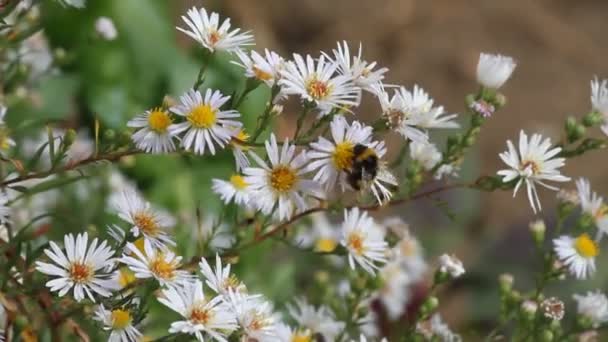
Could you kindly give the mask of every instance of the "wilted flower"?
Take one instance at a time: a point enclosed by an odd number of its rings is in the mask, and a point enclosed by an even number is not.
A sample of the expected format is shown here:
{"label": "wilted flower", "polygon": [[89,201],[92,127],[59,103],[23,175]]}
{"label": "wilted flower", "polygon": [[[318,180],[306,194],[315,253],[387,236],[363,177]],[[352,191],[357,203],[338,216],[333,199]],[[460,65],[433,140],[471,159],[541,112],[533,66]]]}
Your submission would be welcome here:
{"label": "wilted flower", "polygon": [[562,301],[555,297],[551,297],[542,301],[540,306],[545,317],[554,320],[559,321],[563,319],[565,312],[565,307]]}

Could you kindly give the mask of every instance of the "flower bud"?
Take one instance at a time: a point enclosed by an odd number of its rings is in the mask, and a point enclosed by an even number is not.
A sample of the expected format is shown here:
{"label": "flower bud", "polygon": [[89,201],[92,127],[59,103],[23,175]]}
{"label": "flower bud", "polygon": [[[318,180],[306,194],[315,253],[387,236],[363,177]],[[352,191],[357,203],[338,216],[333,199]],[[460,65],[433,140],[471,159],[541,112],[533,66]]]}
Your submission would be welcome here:
{"label": "flower bud", "polygon": [[583,125],[587,127],[591,127],[594,126],[599,125],[604,121],[601,113],[597,111],[592,111],[584,116],[582,120]]}
{"label": "flower bud", "polygon": [[504,273],[499,276],[499,282],[500,288],[502,292],[510,292],[512,289],[514,281],[514,278],[512,274],[506,273]]}
{"label": "flower bud", "polygon": [[431,313],[435,311],[439,305],[439,301],[437,297],[433,296],[429,296],[425,301],[420,309],[422,317],[428,317]]}
{"label": "flower bud", "polygon": [[536,314],[538,307],[537,303],[535,301],[529,300],[525,300],[521,305],[521,309],[525,319],[532,321],[534,318]]}
{"label": "flower bud", "polygon": [[544,242],[545,236],[546,227],[544,221],[540,219],[530,223],[529,227],[532,234],[534,240],[537,245],[538,246],[542,246],[543,242]]}
{"label": "flower bud", "polygon": [[541,341],[546,342],[550,342],[554,340],[554,335],[552,331],[548,330],[544,330],[541,335]]}

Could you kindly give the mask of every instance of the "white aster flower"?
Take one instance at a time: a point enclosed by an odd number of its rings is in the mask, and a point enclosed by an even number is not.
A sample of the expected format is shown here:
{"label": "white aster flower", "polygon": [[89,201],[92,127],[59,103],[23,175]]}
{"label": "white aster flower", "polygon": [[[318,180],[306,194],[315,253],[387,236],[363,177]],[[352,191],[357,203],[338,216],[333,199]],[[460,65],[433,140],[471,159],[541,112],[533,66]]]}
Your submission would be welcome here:
{"label": "white aster flower", "polygon": [[[373,194],[379,204],[383,204],[387,202],[391,199],[392,195],[391,188],[394,188],[398,186],[397,180],[388,167],[384,161],[380,161],[378,167],[377,175],[373,180],[369,188]],[[377,152],[379,159],[386,153],[386,148],[383,142],[379,142],[374,148]]]}
{"label": "white aster flower", "polygon": [[590,238],[588,234],[583,234],[575,238],[565,235],[553,240],[554,250],[558,258],[569,270],[572,275],[579,279],[585,279],[595,273],[596,268],[595,259],[599,254],[599,247],[596,242]]}
{"label": "white aster flower", "polygon": [[276,342],[277,338],[275,325],[277,320],[273,312],[271,304],[258,295],[250,296],[243,293],[228,291],[228,303],[236,318],[237,323],[243,330],[244,336],[244,340],[252,340],[262,342]]}
{"label": "white aster flower", "polygon": [[444,129],[453,129],[458,128],[461,126],[453,120],[459,115],[455,114],[447,114],[445,111],[443,106],[434,106],[434,101],[425,90],[415,84],[413,90],[409,92],[409,96],[403,94],[406,107],[407,108],[418,116],[417,121],[417,125],[425,129],[435,129],[439,128]]}
{"label": "white aster flower", "polygon": [[142,236],[146,240],[155,248],[165,249],[168,245],[175,246],[175,242],[168,236],[167,230],[175,225],[175,219],[170,215],[159,210],[153,209],[150,203],[146,201],[133,189],[127,189],[122,192],[122,196],[116,197],[113,206],[121,219],[132,225],[130,230],[134,237]]}
{"label": "white aster flower", "polygon": [[588,180],[584,178],[581,178],[576,181],[576,185],[581,207],[584,212],[592,217],[596,226],[602,235],[603,234],[608,233],[608,207],[601,196],[596,193],[591,191],[590,184]]}
{"label": "white aster flower", "polygon": [[240,63],[236,62],[232,62],[246,69],[245,70],[245,76],[249,78],[254,78],[265,83],[270,87],[272,87],[277,84],[281,77],[281,70],[284,68],[285,62],[283,58],[275,52],[265,49],[264,55],[252,50],[249,54],[242,51],[237,51],[237,56],[240,60]]}
{"label": "white aster flower", "polygon": [[332,224],[328,219],[325,213],[320,212],[310,215],[312,222],[308,230],[299,230],[295,238],[294,239],[298,245],[308,248],[314,247],[314,251],[325,252],[332,252],[340,242],[340,233],[339,228]]}
{"label": "white aster flower", "polygon": [[411,159],[416,161],[427,171],[432,169],[442,160],[442,156],[441,152],[437,149],[436,145],[432,143],[426,143],[414,141],[409,146]]}
{"label": "white aster flower", "polygon": [[437,170],[433,178],[437,180],[441,180],[445,177],[458,177],[458,174],[461,168],[457,165],[451,164],[442,164]]}
{"label": "white aster flower", "polygon": [[300,327],[310,330],[313,335],[318,334],[322,335],[325,341],[334,341],[339,334],[344,330],[345,326],[344,322],[337,321],[333,312],[327,307],[322,305],[317,308],[315,306],[311,305],[303,298],[300,298],[295,300],[295,305],[289,304],[287,306],[288,311],[292,318],[297,322]]}
{"label": "white aster flower", "polygon": [[248,188],[248,183],[246,182],[244,177],[238,174],[233,174],[228,181],[219,179],[212,179],[212,191],[219,195],[222,201],[226,204],[228,204],[233,201],[236,204],[240,206],[244,206],[248,205],[250,198]]}
{"label": "white aster flower", "polygon": [[585,295],[580,295],[576,294],[572,296],[577,301],[577,313],[591,320],[594,328],[598,328],[602,324],[608,321],[608,298],[598,290],[594,292],[589,292]]}
{"label": "white aster flower", "polygon": [[111,41],[117,39],[118,33],[113,21],[109,18],[103,16],[96,19],[95,24],[95,29],[97,33],[101,37],[106,40]]}
{"label": "white aster flower", "polygon": [[133,318],[131,314],[127,309],[119,308],[111,310],[106,309],[103,305],[99,305],[96,309],[94,319],[100,322],[104,325],[103,329],[107,331],[111,331],[108,341],[111,342],[137,342],[142,338],[142,334],[137,328],[133,326]]}
{"label": "white aster flower", "polygon": [[461,276],[466,272],[461,261],[453,255],[444,254],[439,257],[440,266],[439,269],[440,272],[449,274],[453,278],[457,278]]}
{"label": "white aster flower", "polygon": [[388,68],[381,68],[374,70],[378,64],[375,61],[370,63],[362,59],[362,46],[360,43],[359,47],[358,54],[351,57],[349,46],[345,40],[342,44],[338,43],[338,47],[333,52],[336,63],[338,63],[338,70],[341,74],[351,78],[354,81],[355,85],[366,91],[373,92],[374,88],[373,86],[380,83],[384,78],[384,74],[388,72]]}
{"label": "white aster flower", "polygon": [[200,341],[205,341],[204,335],[208,335],[214,340],[225,342],[227,341],[227,335],[237,328],[235,317],[223,300],[221,296],[217,296],[210,299],[206,298],[203,292],[203,284],[199,279],[192,282],[184,282],[182,286],[166,288],[162,292],[162,297],[158,298],[159,302],[181,315],[185,319],[179,321],[173,322],[169,330],[170,333],[183,333],[193,335]]}
{"label": "white aster flower", "polygon": [[213,270],[205,258],[201,258],[199,265],[202,274],[205,279],[205,283],[216,293],[226,296],[229,292],[236,293],[245,293],[247,290],[245,285],[234,275],[230,273],[231,265],[229,264],[223,267],[219,256],[216,252],[216,260],[215,269]]}
{"label": "white aster flower", "polygon": [[533,134],[529,141],[527,136],[522,129],[519,139],[519,153],[510,140],[507,141],[508,151],[499,154],[500,158],[511,168],[498,171],[497,174],[503,177],[503,182],[506,183],[517,179],[518,180],[513,193],[514,198],[522,184],[526,184],[528,197],[531,207],[535,213],[542,209],[536,188],[536,184],[552,190],[558,190],[558,188],[546,184],[545,181],[566,182],[571,178],[561,175],[558,169],[565,165],[565,158],[554,158],[563,150],[559,147],[552,148],[550,138],[543,139],[540,134]]}
{"label": "white aster flower", "polygon": [[215,251],[220,251],[225,250],[233,246],[236,241],[236,237],[230,227],[216,219],[211,215],[207,215],[204,220],[197,220],[196,224],[199,226],[200,237],[210,250]]}
{"label": "white aster flower", "polygon": [[346,185],[346,175],[352,168],[354,153],[354,149],[357,144],[368,146],[372,144],[371,139],[373,131],[371,127],[362,124],[356,121],[349,125],[345,118],[341,115],[336,115],[330,124],[332,141],[320,136],[318,141],[310,144],[312,150],[307,153],[311,161],[308,167],[311,171],[317,170],[313,179],[324,185],[325,189],[331,190],[339,180],[343,190]]}
{"label": "white aster flower", "polygon": [[232,119],[240,117],[239,111],[231,110],[220,110],[220,107],[224,105],[230,98],[230,96],[223,96],[220,91],[207,90],[204,97],[198,90],[190,90],[180,97],[180,104],[169,109],[176,114],[184,117],[186,121],[174,125],[172,130],[176,134],[186,131],[180,143],[182,147],[197,154],[204,154],[207,148],[214,156],[216,149],[215,144],[222,148],[230,141],[234,129],[243,125],[239,122]]}
{"label": "white aster flower", "polygon": [[376,223],[373,218],[369,217],[365,211],[360,211],[357,206],[349,211],[345,209],[344,214],[344,221],[342,227],[343,236],[341,243],[349,252],[348,258],[351,269],[355,269],[356,263],[373,276],[378,268],[377,263],[384,263],[387,261],[385,256],[388,248],[388,244],[384,239],[384,235],[382,230]]}
{"label": "white aster flower", "polygon": [[275,331],[276,329],[277,342],[310,342],[315,341],[311,331],[307,329],[293,329],[289,326],[283,323],[277,323]]}
{"label": "white aster flower", "polygon": [[138,130],[133,134],[132,139],[138,149],[142,150],[148,153],[160,154],[175,151],[175,145],[173,140],[175,136],[171,129],[172,121],[171,115],[162,108],[156,108],[148,110],[144,113],[137,116],[127,123],[128,127],[136,128]]}
{"label": "white aster flower", "polygon": [[359,105],[359,92],[357,88],[350,77],[341,75],[336,75],[336,70],[339,65],[329,60],[323,55],[317,60],[316,65],[314,59],[309,54],[304,58],[298,54],[294,54],[294,61],[287,62],[284,70],[282,70],[282,78],[279,83],[283,88],[284,93],[290,95],[299,95],[303,100],[315,103],[321,115],[327,115],[333,108],[343,109]]}
{"label": "white aster flower", "polygon": [[406,309],[408,301],[410,300],[411,294],[409,287],[414,281],[407,270],[404,268],[402,263],[398,261],[391,261],[383,266],[379,271],[379,276],[383,281],[378,293],[378,297],[384,306],[390,319],[394,320],[402,316]]}
{"label": "white aster flower", "polygon": [[513,58],[496,54],[497,55],[481,53],[477,67],[477,79],[478,83],[487,88],[496,89],[500,88],[510,77],[516,67],[516,63]]}
{"label": "white aster flower", "polygon": [[65,254],[54,241],[49,241],[50,248],[43,251],[56,265],[40,261],[36,261],[36,271],[58,278],[49,281],[45,284],[52,292],[59,291],[58,295],[62,297],[73,287],[75,301],[79,302],[87,296],[91,301],[95,301],[93,294],[96,293],[104,297],[110,296],[113,289],[113,284],[109,270],[114,264],[114,252],[105,240],[99,244],[96,237],[89,245],[87,232],[74,236],[70,234],[64,235],[64,242]]}
{"label": "white aster flower", "polygon": [[417,327],[417,331],[423,335],[429,340],[436,336],[440,341],[447,342],[458,342],[463,341],[461,337],[451,331],[447,324],[442,321],[441,316],[436,312],[431,318],[424,322],[418,323]]}
{"label": "white aster flower", "polygon": [[239,28],[231,30],[231,25],[229,17],[220,24],[219,14],[214,12],[209,15],[204,8],[197,9],[196,7],[192,7],[182,19],[188,27],[187,29],[177,27],[177,29],[199,42],[202,46],[212,52],[219,51],[226,51],[233,52],[239,50],[243,47],[253,45],[253,36],[248,32],[241,32]]}
{"label": "white aster flower", "polygon": [[284,142],[280,152],[275,135],[272,134],[269,141],[264,142],[270,163],[268,164],[254,153],[250,153],[252,157],[260,167],[249,167],[244,170],[245,181],[249,186],[251,198],[256,198],[250,204],[267,215],[271,214],[276,204],[277,208],[276,216],[280,220],[289,219],[293,214],[307,209],[307,202],[304,197],[308,195],[319,197],[323,196],[318,183],[302,177],[308,172],[307,165],[309,160],[305,152],[295,155],[295,145],[290,145],[288,141]]}
{"label": "white aster flower", "polygon": [[171,287],[176,286],[191,278],[187,271],[179,270],[182,257],[168,250],[164,250],[154,249],[148,240],[144,240],[144,247],[142,252],[134,243],[127,243],[127,249],[131,255],[123,255],[119,261],[123,263],[133,271],[136,278],[141,279],[154,278],[159,282],[161,286],[167,286]]}

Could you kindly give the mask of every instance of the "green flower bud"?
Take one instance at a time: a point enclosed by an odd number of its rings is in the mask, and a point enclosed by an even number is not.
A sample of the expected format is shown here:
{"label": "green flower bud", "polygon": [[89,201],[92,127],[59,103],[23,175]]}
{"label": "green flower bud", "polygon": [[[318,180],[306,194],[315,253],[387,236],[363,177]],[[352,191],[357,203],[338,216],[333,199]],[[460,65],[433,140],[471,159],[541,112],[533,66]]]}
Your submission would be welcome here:
{"label": "green flower bud", "polygon": [[545,238],[545,234],[546,228],[544,221],[540,218],[539,220],[531,222],[529,226],[532,235],[535,242],[537,246],[542,247]]}
{"label": "green flower bud", "polygon": [[554,335],[552,331],[548,330],[544,330],[541,335],[541,341],[546,342],[550,342],[554,340]]}
{"label": "green flower bud", "polygon": [[421,313],[422,317],[427,317],[433,313],[437,308],[439,306],[439,302],[438,298],[434,296],[431,296],[426,299],[421,308]]}
{"label": "green flower bud", "polygon": [[499,276],[499,282],[500,288],[503,293],[506,293],[511,291],[513,287],[514,279],[513,275],[508,273],[504,273]]}
{"label": "green flower bud", "polygon": [[600,125],[604,120],[602,114],[597,111],[592,111],[584,116],[582,120],[583,125],[587,126],[585,127],[590,127]]}

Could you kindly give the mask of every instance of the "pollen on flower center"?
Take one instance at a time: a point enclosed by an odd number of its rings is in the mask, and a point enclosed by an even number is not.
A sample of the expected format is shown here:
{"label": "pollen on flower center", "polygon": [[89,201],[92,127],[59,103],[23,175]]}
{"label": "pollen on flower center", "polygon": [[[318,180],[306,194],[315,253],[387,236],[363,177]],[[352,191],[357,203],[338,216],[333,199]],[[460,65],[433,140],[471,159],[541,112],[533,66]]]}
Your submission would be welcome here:
{"label": "pollen on flower center", "polygon": [[332,155],[332,160],[336,169],[344,171],[349,170],[352,166],[352,161],[354,153],[354,147],[352,143],[348,142],[343,142],[337,144]]}
{"label": "pollen on flower center", "polygon": [[311,342],[312,340],[310,333],[306,332],[296,332],[292,335],[291,340],[291,342]]}
{"label": "pollen on flower center", "polygon": [[159,108],[154,108],[150,113],[148,117],[148,124],[150,129],[158,133],[165,133],[168,127],[172,124],[172,120],[168,113]]}
{"label": "pollen on flower center", "polygon": [[265,81],[271,80],[273,77],[273,75],[261,69],[254,65],[253,67],[252,65],[252,70],[255,76],[258,80]]}
{"label": "pollen on flower center", "polygon": [[227,278],[226,278],[222,284],[222,288],[225,290],[231,290],[236,291],[241,285],[241,283],[239,279],[233,274],[232,274]]}
{"label": "pollen on flower center", "polygon": [[93,271],[90,265],[78,262],[75,262],[71,264],[69,271],[70,273],[70,278],[77,283],[84,283],[89,282],[93,274]]}
{"label": "pollen on flower center", "polygon": [[192,110],[187,116],[187,120],[196,128],[203,128],[207,129],[212,127],[216,123],[217,119],[216,112],[210,105],[207,104],[203,105],[199,105],[192,109]]}
{"label": "pollen on flower center", "polygon": [[160,230],[156,221],[155,217],[145,212],[139,212],[141,213],[136,213],[133,217],[134,224],[147,235],[154,236],[158,234]]}
{"label": "pollen on flower center", "polygon": [[150,268],[151,272],[159,278],[168,280],[173,279],[175,275],[176,265],[172,263],[165,261],[164,256],[161,252],[150,264]]}
{"label": "pollen on flower center", "polygon": [[117,329],[118,330],[126,328],[131,322],[131,316],[129,312],[125,310],[120,309],[116,309],[111,312],[112,326],[113,329]]}
{"label": "pollen on flower center", "polygon": [[574,246],[578,254],[586,258],[591,258],[596,257],[599,253],[599,248],[597,244],[590,238],[588,234],[582,234],[574,241]]}
{"label": "pollen on flower center", "polygon": [[269,178],[271,187],[275,190],[279,192],[287,192],[293,189],[295,185],[297,180],[297,176],[295,172],[290,167],[283,165],[279,165],[272,170]]}
{"label": "pollen on flower center", "polygon": [[213,30],[209,33],[208,38],[208,39],[211,45],[213,45],[217,44],[222,37],[220,33],[216,30]]}
{"label": "pollen on flower center", "polygon": [[522,161],[522,165],[521,166],[523,170],[525,170],[529,168],[532,172],[532,175],[536,175],[540,172],[540,168],[538,164],[534,161],[530,160],[524,160],[526,161]]}
{"label": "pollen on flower center", "polygon": [[352,249],[357,255],[361,255],[363,254],[365,250],[364,245],[364,237],[359,233],[352,233],[348,236],[347,243],[348,247]]}
{"label": "pollen on flower center", "polygon": [[331,86],[326,83],[315,78],[314,78],[308,82],[306,88],[307,92],[312,98],[316,100],[320,100],[326,98],[331,92]]}
{"label": "pollen on flower center", "polygon": [[246,189],[248,185],[242,176],[237,174],[235,174],[230,177],[230,181],[231,183],[236,189],[241,190],[242,190]]}
{"label": "pollen on flower center", "polygon": [[191,311],[190,316],[190,320],[195,323],[199,324],[203,324],[203,325],[208,323],[212,317],[213,313],[206,309],[200,308],[195,308]]}

